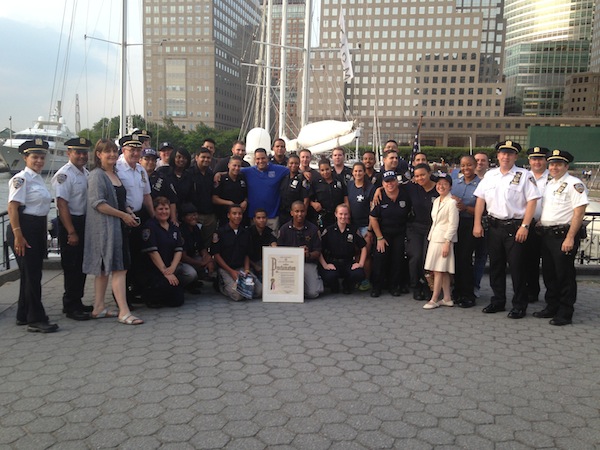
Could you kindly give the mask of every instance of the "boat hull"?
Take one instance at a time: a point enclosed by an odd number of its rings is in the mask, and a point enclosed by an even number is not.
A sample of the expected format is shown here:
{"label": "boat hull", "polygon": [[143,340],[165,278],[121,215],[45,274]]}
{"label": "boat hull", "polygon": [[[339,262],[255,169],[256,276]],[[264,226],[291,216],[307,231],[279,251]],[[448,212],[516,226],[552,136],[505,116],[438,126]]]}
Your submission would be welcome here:
{"label": "boat hull", "polygon": [[[5,144],[0,147],[0,154],[6,165],[5,171],[8,171],[12,174],[16,174],[25,168],[25,162],[22,155],[17,148]],[[64,155],[59,155],[53,150],[46,155],[46,161],[42,173],[52,173],[57,171],[61,167],[68,162],[68,157],[66,153],[66,149],[63,151]]]}

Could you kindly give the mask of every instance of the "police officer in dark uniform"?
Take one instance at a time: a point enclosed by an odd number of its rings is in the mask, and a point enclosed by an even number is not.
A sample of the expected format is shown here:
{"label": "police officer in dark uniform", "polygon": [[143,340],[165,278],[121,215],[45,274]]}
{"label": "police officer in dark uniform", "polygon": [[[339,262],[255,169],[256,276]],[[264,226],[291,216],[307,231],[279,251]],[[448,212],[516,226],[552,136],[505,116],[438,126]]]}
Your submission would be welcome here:
{"label": "police officer in dark uniform", "polygon": [[373,252],[372,290],[371,297],[379,297],[386,277],[392,296],[400,296],[402,292],[401,288],[405,283],[406,274],[401,272],[402,262],[404,258],[407,221],[411,210],[411,201],[405,186],[398,183],[398,179],[395,171],[391,170],[383,173],[383,190],[381,194],[381,200],[370,212],[370,226],[376,236],[376,247]]}
{"label": "police officer in dark uniform", "polygon": [[300,164],[300,159],[295,153],[289,156],[287,165],[290,172],[289,176],[281,179],[280,191],[279,223],[284,224],[290,220],[291,205],[296,201],[301,201],[308,207],[310,184],[301,172],[299,172]]}
{"label": "police officer in dark uniform", "polygon": [[577,293],[576,274],[574,263],[582,233],[582,223],[588,201],[587,192],[584,184],[577,178],[568,173],[569,165],[573,160],[573,156],[568,152],[556,149],[548,153],[547,159],[551,178],[546,185],[543,199],[540,226],[535,229],[540,232],[542,244],[542,265],[543,277],[546,288],[546,306],[543,310],[533,313],[534,317],[543,318],[551,318],[550,325],[561,326],[571,324]]}
{"label": "police officer in dark uniform", "polygon": [[[366,260],[367,254],[366,242],[358,232],[356,227],[350,225],[350,210],[348,205],[340,204],[335,209],[336,223],[326,228],[321,235],[322,245],[322,252],[319,260],[320,264],[319,271],[324,284],[330,288],[332,293],[339,293],[339,280],[343,278],[343,294],[351,294],[354,286],[365,279],[364,265]],[[356,258],[356,254],[360,254],[360,258]]]}
{"label": "police officer in dark uniform", "polygon": [[334,224],[336,219],[334,213],[336,206],[342,203],[349,204],[347,194],[347,187],[343,182],[333,177],[331,163],[326,159],[322,159],[319,163],[320,178],[311,183],[311,195],[310,193],[311,206],[316,215],[312,221],[316,225],[322,230],[328,226]]}
{"label": "police officer in dark uniform", "polygon": [[286,144],[283,139],[279,138],[274,141],[272,149],[272,154],[269,158],[270,163],[284,166],[288,166],[288,157],[286,157]]}
{"label": "police officer in dark uniform", "polygon": [[61,262],[64,280],[63,311],[67,317],[74,320],[88,320],[93,307],[83,305],[82,300],[84,292],[86,277],[82,270],[85,235],[85,215],[87,207],[87,179],[90,173],[86,167],[92,142],[87,139],[77,137],[64,142],[68,149],[69,162],[58,170],[52,180],[56,198],[56,204],[58,211],[58,236],[61,253]]}
{"label": "police officer in dark uniform", "polygon": [[10,223],[7,232],[7,242],[13,250],[20,270],[20,287],[16,321],[17,325],[28,325],[27,330],[31,332],[51,333],[57,331],[59,327],[55,324],[51,324],[42,304],[41,287],[43,260],[46,255],[47,233],[47,216],[51,203],[51,196],[40,174],[43,168],[49,143],[40,138],[22,143],[19,147],[19,152],[23,154],[26,168],[12,177],[9,183],[8,212]]}
{"label": "police officer in dark uniform", "polygon": [[[241,206],[244,212],[247,208],[248,187],[245,175],[241,173],[243,159],[237,155],[232,155],[229,160],[227,173],[220,177],[220,181],[214,188],[212,199],[217,208],[217,215],[219,223],[219,227],[228,223],[227,215],[229,206],[236,204]],[[248,218],[244,217],[242,224],[243,228],[249,223]]]}

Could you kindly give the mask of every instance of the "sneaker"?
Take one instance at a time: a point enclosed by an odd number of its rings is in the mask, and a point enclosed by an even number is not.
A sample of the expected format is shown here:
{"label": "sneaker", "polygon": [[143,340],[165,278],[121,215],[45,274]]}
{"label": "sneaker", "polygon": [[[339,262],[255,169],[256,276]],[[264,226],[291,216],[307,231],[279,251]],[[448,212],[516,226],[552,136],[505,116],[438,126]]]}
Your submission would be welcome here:
{"label": "sneaker", "polygon": [[359,283],[358,288],[359,291],[367,291],[371,289],[371,282],[370,284],[369,280],[366,279]]}

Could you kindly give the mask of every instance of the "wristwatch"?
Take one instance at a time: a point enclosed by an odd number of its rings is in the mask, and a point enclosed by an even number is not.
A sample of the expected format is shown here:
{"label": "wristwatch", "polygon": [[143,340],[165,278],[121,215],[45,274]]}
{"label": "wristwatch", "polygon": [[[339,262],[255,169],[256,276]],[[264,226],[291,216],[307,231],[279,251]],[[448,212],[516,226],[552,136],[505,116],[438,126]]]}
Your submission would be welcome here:
{"label": "wristwatch", "polygon": [[529,230],[530,226],[531,225],[525,224],[521,224],[520,227],[524,228],[528,230]]}

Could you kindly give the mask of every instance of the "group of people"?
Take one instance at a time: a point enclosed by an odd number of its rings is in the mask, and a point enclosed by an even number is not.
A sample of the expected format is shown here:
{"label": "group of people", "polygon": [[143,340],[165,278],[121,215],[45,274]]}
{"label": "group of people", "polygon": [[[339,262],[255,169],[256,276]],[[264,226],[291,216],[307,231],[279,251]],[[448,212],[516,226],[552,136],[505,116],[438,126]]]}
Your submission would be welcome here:
{"label": "group of people", "polygon": [[[576,294],[574,262],[587,200],[585,185],[567,173],[572,157],[568,152],[534,147],[528,150],[531,172],[514,166],[521,146],[509,140],[496,145],[499,168],[489,170],[489,159],[485,152],[461,157],[459,174],[433,173],[424,153],[413,154],[410,163],[400,158],[396,141],[387,141],[380,171],[375,170],[376,155],[368,150],[350,169],[345,164],[344,148],[333,149],[331,160],[321,158],[317,170],[310,167],[312,156],[309,150],[287,155],[284,140],[276,139],[269,159],[266,149],[256,148],[253,167],[244,160],[245,142],[234,141],[229,158],[214,158],[215,143],[208,138],[194,155],[165,141],[157,150],[150,147],[150,134],[144,131],[120,138],[121,156],[115,142],[101,138],[93,148],[94,168],[87,172],[88,155],[93,143],[81,137],[67,142],[69,162],[53,176],[64,279],[63,312],[73,320],[113,318],[126,325],[140,325],[144,321],[131,313],[136,300],[152,307],[183,305],[185,289],[197,293],[203,281],[212,280],[221,293],[235,301],[262,296],[262,248],[269,245],[304,248],[304,297],[316,298],[326,290],[350,294],[357,288],[379,298],[385,288],[395,297],[409,292],[429,310],[444,306],[474,307],[488,252],[490,257],[490,283],[494,294],[484,313],[504,311],[506,303],[506,264],[510,265],[514,294],[509,318],[524,318],[528,302],[536,301],[539,294],[539,262],[542,257],[546,307],[533,316],[550,318],[553,325],[571,324]],[[45,255],[46,219],[52,198],[40,175],[49,143],[37,138],[20,146],[27,168],[10,179],[8,240],[22,269],[17,325],[27,325],[29,332],[56,332],[58,326],[49,322],[41,301],[41,267]],[[87,306],[82,303],[86,275],[94,275],[94,305]],[[109,276],[118,311],[111,310],[105,302]]]}

